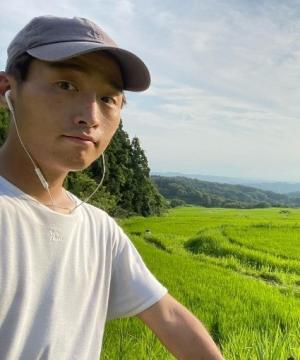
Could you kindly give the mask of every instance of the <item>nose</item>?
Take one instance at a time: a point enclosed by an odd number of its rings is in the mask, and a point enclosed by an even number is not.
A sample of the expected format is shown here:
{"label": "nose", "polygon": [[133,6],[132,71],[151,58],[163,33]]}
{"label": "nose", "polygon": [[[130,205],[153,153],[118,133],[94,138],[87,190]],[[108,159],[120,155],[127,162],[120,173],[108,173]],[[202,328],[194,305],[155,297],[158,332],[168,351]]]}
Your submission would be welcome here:
{"label": "nose", "polygon": [[97,102],[96,96],[91,96],[82,101],[79,112],[75,115],[74,120],[75,125],[80,125],[86,127],[94,127],[98,125],[101,119],[101,112],[99,106]]}

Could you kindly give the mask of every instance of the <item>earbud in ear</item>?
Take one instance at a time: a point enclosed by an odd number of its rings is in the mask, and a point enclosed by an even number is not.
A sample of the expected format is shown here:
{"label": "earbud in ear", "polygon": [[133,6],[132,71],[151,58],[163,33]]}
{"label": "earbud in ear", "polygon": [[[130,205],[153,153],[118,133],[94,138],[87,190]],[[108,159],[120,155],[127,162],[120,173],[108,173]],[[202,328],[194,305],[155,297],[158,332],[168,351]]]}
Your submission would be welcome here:
{"label": "earbud in ear", "polygon": [[11,91],[10,89],[5,92],[5,98],[9,109],[13,114],[14,110],[14,109],[11,102],[10,97]]}

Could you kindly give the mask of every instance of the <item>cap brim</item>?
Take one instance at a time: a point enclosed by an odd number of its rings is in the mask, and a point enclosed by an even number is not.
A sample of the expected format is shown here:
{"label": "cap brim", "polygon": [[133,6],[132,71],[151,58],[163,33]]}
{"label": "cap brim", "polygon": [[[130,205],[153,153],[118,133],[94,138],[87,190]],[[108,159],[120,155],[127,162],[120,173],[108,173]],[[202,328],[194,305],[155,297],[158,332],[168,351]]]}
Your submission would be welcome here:
{"label": "cap brim", "polygon": [[27,50],[27,53],[40,60],[47,61],[62,61],[74,57],[96,51],[105,51],[109,53],[117,60],[122,72],[124,86],[124,90],[133,91],[145,91],[150,85],[151,80],[149,70],[141,59],[134,54],[126,50],[111,46],[102,46],[101,44],[92,42],[79,42],[64,42],[44,45]]}

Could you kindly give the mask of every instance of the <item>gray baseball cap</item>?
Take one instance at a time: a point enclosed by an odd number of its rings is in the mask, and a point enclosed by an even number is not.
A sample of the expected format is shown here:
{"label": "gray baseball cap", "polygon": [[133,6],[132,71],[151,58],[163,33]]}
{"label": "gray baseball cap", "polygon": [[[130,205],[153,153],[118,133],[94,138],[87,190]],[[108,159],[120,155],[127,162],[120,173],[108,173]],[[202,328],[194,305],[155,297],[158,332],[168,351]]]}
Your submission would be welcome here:
{"label": "gray baseball cap", "polygon": [[123,78],[124,90],[135,91],[142,91],[147,89],[150,84],[150,74],[144,62],[132,52],[119,48],[115,42],[96,24],[88,19],[75,17],[73,18],[67,18],[51,16],[40,16],[32,19],[15,37],[10,44],[7,50],[8,55],[6,69],[22,54],[27,53],[40,60],[47,61],[60,61],[99,50],[107,52],[113,56],[119,64]]}

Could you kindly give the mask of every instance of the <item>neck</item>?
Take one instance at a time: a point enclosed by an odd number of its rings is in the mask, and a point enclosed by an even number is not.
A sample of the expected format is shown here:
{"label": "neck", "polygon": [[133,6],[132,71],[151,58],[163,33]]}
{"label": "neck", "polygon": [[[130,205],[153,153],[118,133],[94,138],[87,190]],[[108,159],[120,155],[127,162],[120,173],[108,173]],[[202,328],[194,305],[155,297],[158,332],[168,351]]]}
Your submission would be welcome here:
{"label": "neck", "polygon": [[[0,150],[0,175],[4,177],[24,192],[44,204],[51,205],[52,203],[48,192],[42,185],[37,175],[34,170],[34,166],[28,157],[21,148],[17,145],[11,146],[9,142],[4,144]],[[63,190],[63,183],[67,174],[67,172],[62,173],[57,171],[44,168],[38,164],[39,167],[49,185],[49,189],[54,203],[62,207],[70,208],[74,205],[70,199],[68,198]],[[66,211],[60,211],[58,207],[57,211],[62,212]]]}

